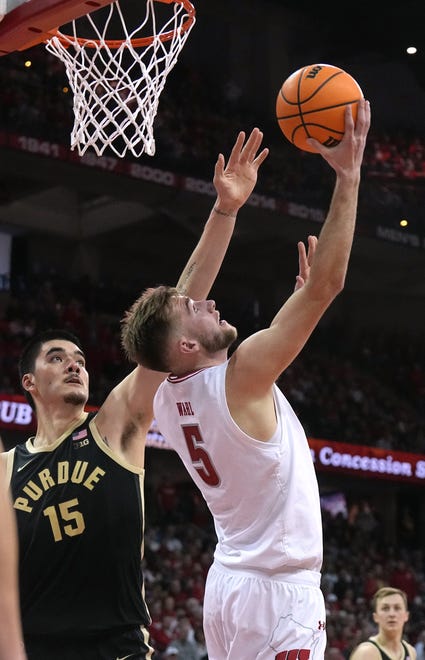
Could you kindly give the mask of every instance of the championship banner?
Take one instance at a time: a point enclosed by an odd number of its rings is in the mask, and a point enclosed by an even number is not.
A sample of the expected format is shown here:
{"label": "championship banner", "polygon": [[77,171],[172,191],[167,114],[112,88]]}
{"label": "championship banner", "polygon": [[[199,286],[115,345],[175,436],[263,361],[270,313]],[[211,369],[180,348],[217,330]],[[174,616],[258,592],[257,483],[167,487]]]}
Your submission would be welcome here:
{"label": "championship banner", "polygon": [[[357,445],[321,439],[309,438],[308,440],[314,465],[318,472],[326,472],[350,476],[354,478],[371,479],[382,479],[415,484],[425,484],[425,455],[389,450],[362,445]],[[23,395],[0,394],[0,429],[11,430],[18,430],[30,435],[36,431],[36,422],[33,410],[26,401]],[[148,434],[147,446],[162,449],[171,449],[154,421]],[[93,411],[98,408],[87,406],[86,411]]]}

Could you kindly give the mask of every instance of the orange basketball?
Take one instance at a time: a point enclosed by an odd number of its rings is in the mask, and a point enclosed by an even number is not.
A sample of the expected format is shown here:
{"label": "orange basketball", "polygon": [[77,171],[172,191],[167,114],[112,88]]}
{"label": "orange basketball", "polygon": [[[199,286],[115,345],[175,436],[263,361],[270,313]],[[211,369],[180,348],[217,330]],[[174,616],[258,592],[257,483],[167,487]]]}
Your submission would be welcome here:
{"label": "orange basketball", "polygon": [[363,96],[362,90],[354,78],[342,69],[328,64],[315,64],[301,68],[296,71],[286,79],[279,91],[276,102],[276,117],[281,130],[288,140],[300,149],[311,152],[318,152],[305,141],[309,138],[314,138],[326,146],[331,147],[336,146],[343,137],[345,125],[345,107],[349,104],[352,108],[354,121],[356,121],[358,102]]}

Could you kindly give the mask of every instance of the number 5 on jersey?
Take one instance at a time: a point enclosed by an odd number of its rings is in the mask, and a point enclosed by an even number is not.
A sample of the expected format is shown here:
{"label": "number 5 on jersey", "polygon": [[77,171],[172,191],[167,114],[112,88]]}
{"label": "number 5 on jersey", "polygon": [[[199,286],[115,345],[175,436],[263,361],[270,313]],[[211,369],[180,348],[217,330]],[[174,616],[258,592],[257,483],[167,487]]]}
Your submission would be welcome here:
{"label": "number 5 on jersey", "polygon": [[199,426],[195,424],[181,426],[194,469],[195,469],[204,482],[210,486],[214,487],[219,485],[220,479],[214,466],[211,458],[204,446],[204,441],[201,434]]}

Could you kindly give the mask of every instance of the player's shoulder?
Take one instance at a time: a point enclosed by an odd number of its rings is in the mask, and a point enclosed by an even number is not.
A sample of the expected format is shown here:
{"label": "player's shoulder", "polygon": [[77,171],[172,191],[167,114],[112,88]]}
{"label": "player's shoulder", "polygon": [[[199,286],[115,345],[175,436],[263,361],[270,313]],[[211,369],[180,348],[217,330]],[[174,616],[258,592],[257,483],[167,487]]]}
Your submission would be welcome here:
{"label": "player's shoulder", "polygon": [[406,660],[416,660],[417,655],[416,650],[412,644],[411,644],[404,639],[403,638],[403,643],[407,650]]}
{"label": "player's shoulder", "polygon": [[15,454],[17,449],[21,446],[25,446],[25,443],[21,443],[7,450],[4,449],[4,450],[0,452],[0,460],[3,464],[7,464],[8,461],[13,458],[14,454]]}
{"label": "player's shoulder", "polygon": [[0,463],[1,465],[5,465],[7,464],[8,456],[8,452],[6,451],[1,451],[0,454]]}
{"label": "player's shoulder", "polygon": [[377,660],[381,658],[381,653],[378,647],[370,640],[366,640],[358,645],[351,654],[349,660]]}

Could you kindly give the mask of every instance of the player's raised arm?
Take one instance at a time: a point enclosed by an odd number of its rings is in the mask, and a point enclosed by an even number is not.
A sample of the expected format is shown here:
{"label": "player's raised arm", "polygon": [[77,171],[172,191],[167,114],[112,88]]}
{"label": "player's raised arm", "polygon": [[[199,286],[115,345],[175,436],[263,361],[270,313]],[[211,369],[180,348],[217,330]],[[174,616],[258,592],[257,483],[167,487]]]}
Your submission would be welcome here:
{"label": "player's raised arm", "polygon": [[366,138],[370,124],[370,110],[368,101],[360,100],[356,125],[355,127],[350,108],[346,109],[346,131],[340,144],[333,148],[327,148],[313,140],[313,144],[336,172],[336,182],[329,210],[315,249],[307,281],[293,293],[276,315],[269,328],[256,333],[241,344],[231,359],[229,378],[239,394],[245,393],[249,398],[267,392],[271,385],[300,352],[325,311],[344,286],[355,226],[361,167]]}
{"label": "player's raised arm", "polygon": [[223,154],[219,154],[215,167],[213,181],[217,193],[217,197],[198,243],[190,257],[178,281],[177,288],[180,292],[197,299],[207,297],[216,278],[230,242],[233,233],[238,211],[247,201],[256,185],[258,169],[268,155],[268,149],[264,148],[259,152],[264,134],[256,127],[245,141],[245,132],[241,131],[238,135],[226,165]]}
{"label": "player's raised arm", "polygon": [[[256,185],[258,169],[268,155],[268,148],[261,149],[263,134],[258,128],[254,128],[247,139],[243,130],[239,133],[226,165],[224,157],[221,153],[215,165],[213,182],[217,193],[217,197],[199,241],[182,272],[177,285],[178,290],[183,294],[193,297],[205,297],[209,292],[219,271],[233,233],[238,211],[248,199]],[[124,454],[126,459],[136,465],[144,465],[144,441],[153,417],[153,398],[159,385],[165,377],[165,373],[150,370],[140,364],[122,381],[113,390],[101,408],[96,419],[98,430],[114,449]]]}

